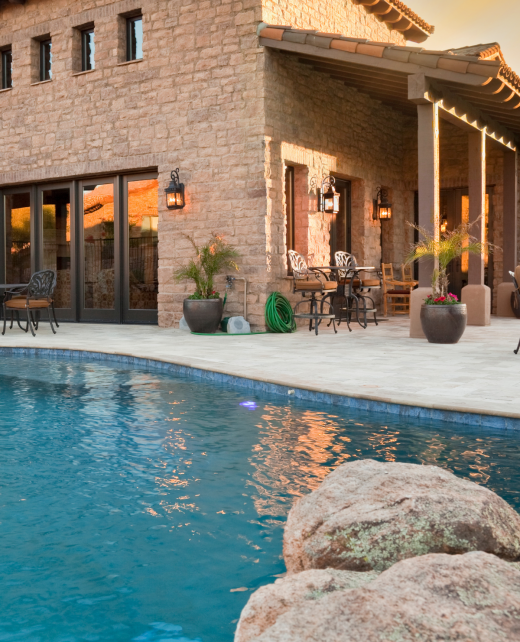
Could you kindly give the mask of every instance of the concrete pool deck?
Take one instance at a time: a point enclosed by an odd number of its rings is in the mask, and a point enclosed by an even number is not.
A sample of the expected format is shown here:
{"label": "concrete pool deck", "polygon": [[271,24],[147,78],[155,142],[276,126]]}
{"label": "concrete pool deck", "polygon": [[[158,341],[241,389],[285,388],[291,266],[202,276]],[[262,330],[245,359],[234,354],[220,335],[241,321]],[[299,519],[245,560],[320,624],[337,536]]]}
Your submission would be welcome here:
{"label": "concrete pool deck", "polygon": [[[409,339],[409,319],[392,318],[376,327],[372,324],[365,330],[354,324],[350,334],[343,323],[337,335],[325,327],[317,337],[302,327],[293,335],[267,334],[239,336],[195,336],[177,329],[142,326],[62,323],[56,335],[52,335],[47,322],[43,321],[35,338],[15,328],[0,337],[0,348],[32,348],[96,352],[169,362],[182,366],[301,389],[381,403],[382,410],[389,404],[460,413],[515,418],[515,427],[520,427],[520,396],[518,392],[520,357],[512,353],[520,337],[520,320],[494,317],[489,327],[468,327],[458,345],[434,345],[420,339]],[[462,423],[474,423],[471,419],[461,418]],[[373,410],[374,402],[366,407]],[[443,418],[437,412],[434,418]]]}

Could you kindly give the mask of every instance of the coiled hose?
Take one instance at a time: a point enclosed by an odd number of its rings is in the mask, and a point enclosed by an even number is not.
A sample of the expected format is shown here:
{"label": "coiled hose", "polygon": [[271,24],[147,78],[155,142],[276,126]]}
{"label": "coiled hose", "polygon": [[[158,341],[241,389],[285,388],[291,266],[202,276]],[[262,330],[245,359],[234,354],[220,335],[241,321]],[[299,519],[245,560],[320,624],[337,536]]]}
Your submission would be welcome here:
{"label": "coiled hose", "polygon": [[276,333],[291,333],[296,331],[296,323],[294,319],[292,308],[288,299],[278,292],[273,292],[268,298],[265,307],[265,318],[266,324],[270,331]]}

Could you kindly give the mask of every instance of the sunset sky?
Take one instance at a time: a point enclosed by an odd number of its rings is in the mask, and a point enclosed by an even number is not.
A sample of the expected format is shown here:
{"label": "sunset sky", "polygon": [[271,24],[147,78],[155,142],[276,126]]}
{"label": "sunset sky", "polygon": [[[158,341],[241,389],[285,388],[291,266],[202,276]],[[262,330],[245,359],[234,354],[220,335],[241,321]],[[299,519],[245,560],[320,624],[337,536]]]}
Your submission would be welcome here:
{"label": "sunset sky", "polygon": [[520,39],[518,33],[520,22],[520,0],[404,0],[405,4],[431,24],[435,25],[435,33],[422,46],[431,49],[444,49],[482,43],[499,42],[507,62],[520,75]]}

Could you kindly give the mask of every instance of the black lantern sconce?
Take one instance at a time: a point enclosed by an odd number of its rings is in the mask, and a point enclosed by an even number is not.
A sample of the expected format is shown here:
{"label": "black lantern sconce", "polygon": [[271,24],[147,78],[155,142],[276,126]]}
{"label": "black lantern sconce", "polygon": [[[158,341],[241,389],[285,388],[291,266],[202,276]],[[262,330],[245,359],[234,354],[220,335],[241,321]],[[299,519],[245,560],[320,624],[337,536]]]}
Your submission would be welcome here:
{"label": "black lantern sconce", "polygon": [[339,212],[339,206],[340,194],[335,189],[335,178],[332,176],[327,176],[322,181],[321,187],[319,190],[319,211],[331,214],[335,214]]}
{"label": "black lantern sconce", "polygon": [[166,207],[171,210],[184,208],[185,204],[184,189],[184,184],[179,182],[179,167],[171,172],[171,181],[169,185],[165,190],[166,198]]}
{"label": "black lantern sconce", "polygon": [[374,200],[373,209],[373,220],[390,220],[392,217],[392,204],[388,200],[388,193],[385,188],[379,187],[377,193],[376,199]]}

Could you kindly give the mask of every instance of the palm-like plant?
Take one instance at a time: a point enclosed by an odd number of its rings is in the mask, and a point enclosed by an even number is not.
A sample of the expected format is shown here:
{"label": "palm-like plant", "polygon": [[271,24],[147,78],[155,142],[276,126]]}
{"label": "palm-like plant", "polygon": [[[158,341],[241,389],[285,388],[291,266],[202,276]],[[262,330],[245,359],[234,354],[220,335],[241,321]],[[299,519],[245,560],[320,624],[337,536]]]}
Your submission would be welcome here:
{"label": "palm-like plant", "polygon": [[432,281],[433,299],[440,297],[447,297],[449,283],[447,273],[448,266],[452,260],[459,257],[465,252],[480,254],[485,250],[492,251],[493,247],[488,243],[482,243],[470,234],[470,228],[478,221],[474,223],[463,223],[453,230],[441,233],[439,240],[429,231],[422,227],[415,225],[411,226],[420,233],[421,240],[412,246],[406,260],[406,264],[425,258],[432,258],[438,261],[438,266],[433,270]]}
{"label": "palm-like plant", "polygon": [[223,237],[213,233],[211,239],[199,248],[190,236],[186,236],[193,246],[196,254],[195,259],[191,259],[187,266],[179,268],[174,274],[176,281],[190,279],[195,282],[196,292],[188,298],[199,299],[219,298],[219,293],[214,290],[214,276],[225,268],[239,269],[234,259],[240,256],[239,252],[231,245],[227,243]]}

